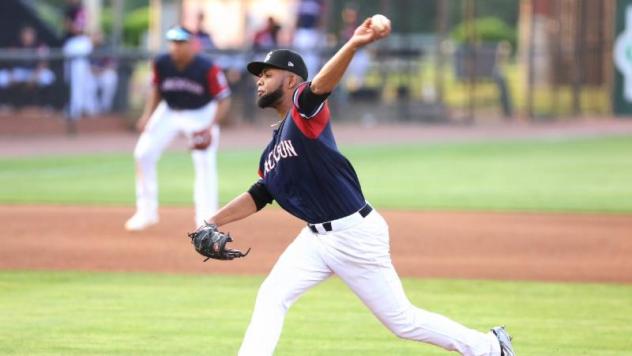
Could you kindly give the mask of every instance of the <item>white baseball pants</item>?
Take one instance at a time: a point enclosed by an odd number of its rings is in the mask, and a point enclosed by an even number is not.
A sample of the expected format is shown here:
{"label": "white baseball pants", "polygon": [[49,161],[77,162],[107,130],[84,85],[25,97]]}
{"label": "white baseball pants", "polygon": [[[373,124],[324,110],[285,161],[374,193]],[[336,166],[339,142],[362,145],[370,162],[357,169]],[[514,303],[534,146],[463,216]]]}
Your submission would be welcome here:
{"label": "white baseball pants", "polygon": [[285,315],[292,304],[306,291],[334,274],[339,276],[386,327],[399,337],[432,344],[450,351],[456,351],[463,355],[500,356],[499,342],[492,333],[482,333],[465,327],[443,316],[420,309],[412,305],[405,295],[401,282],[391,262],[389,250],[389,236],[388,227],[382,216],[374,210],[358,224],[342,231],[317,234],[305,227],[280,257],[259,290],[252,318],[239,352],[240,356],[261,356],[272,355],[281,333]]}
{"label": "white baseball pants", "polygon": [[[136,195],[137,211],[148,216],[157,216],[158,200],[157,163],[162,153],[172,140],[180,133],[190,138],[193,133],[207,127],[214,116],[218,105],[213,101],[200,109],[188,110],[176,110],[169,108],[166,102],[162,101],[155,110],[148,122],[135,147],[134,156],[136,160]],[[220,136],[219,126],[215,125],[212,129],[212,143],[206,150],[191,150],[195,176],[194,188],[195,220],[196,226],[202,225],[204,219],[218,209],[218,183],[216,163],[217,150]]]}

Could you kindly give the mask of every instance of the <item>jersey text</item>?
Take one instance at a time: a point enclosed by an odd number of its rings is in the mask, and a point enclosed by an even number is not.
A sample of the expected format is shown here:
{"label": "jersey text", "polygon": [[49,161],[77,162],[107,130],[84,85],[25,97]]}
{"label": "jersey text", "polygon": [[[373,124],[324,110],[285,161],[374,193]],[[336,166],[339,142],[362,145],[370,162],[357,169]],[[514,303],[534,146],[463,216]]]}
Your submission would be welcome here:
{"label": "jersey text", "polygon": [[264,164],[264,176],[273,169],[275,168],[277,163],[282,159],[290,157],[299,157],[295,150],[292,144],[291,140],[283,140],[274,146],[274,148],[269,152]]}

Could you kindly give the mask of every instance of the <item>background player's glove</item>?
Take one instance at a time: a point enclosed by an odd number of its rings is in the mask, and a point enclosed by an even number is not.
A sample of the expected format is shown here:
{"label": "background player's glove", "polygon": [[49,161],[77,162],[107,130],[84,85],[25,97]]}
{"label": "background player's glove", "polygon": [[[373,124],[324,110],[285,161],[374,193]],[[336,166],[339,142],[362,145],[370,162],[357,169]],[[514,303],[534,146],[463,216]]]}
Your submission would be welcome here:
{"label": "background player's glove", "polygon": [[197,150],[203,150],[207,149],[210,145],[212,141],[212,137],[211,133],[209,129],[204,129],[193,133],[190,140],[190,148]]}
{"label": "background player's glove", "polygon": [[244,253],[238,250],[227,248],[226,244],[233,241],[230,235],[220,232],[215,224],[209,224],[205,222],[203,225],[194,232],[188,234],[197,252],[206,257],[205,262],[209,259],[228,260],[247,256],[250,251],[250,249]]}

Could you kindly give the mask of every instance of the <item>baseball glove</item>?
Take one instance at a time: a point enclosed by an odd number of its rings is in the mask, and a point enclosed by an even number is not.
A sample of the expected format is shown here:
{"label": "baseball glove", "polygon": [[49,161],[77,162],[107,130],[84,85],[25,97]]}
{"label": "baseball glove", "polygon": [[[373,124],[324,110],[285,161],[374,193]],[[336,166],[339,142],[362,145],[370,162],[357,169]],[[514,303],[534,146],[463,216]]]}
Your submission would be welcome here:
{"label": "baseball glove", "polygon": [[203,130],[197,131],[193,133],[190,139],[190,148],[194,150],[203,150],[207,149],[210,145],[212,141],[212,136],[208,128]]}
{"label": "baseball glove", "polygon": [[238,250],[227,248],[227,244],[233,241],[229,234],[226,234],[218,230],[217,225],[205,223],[194,232],[188,234],[197,252],[206,257],[205,262],[209,259],[226,260],[231,260],[235,258],[246,257],[250,251],[250,248],[244,253]]}

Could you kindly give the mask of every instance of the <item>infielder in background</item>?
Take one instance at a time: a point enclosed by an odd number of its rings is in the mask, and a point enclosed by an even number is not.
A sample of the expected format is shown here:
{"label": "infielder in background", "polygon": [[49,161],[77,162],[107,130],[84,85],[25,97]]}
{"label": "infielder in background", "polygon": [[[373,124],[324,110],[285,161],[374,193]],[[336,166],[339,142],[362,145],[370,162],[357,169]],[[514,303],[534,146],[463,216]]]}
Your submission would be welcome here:
{"label": "infielder in background", "polygon": [[276,50],[268,53],[264,62],[250,62],[247,69],[259,78],[257,82],[257,105],[262,108],[273,107],[282,118],[261,157],[259,167],[260,178],[253,186],[210,217],[208,223],[219,226],[245,218],[275,200],[281,207],[307,224],[280,257],[259,290],[252,318],[239,352],[241,356],[259,356],[272,355],[279,339],[287,309],[306,291],[334,274],[339,276],[386,327],[399,337],[432,344],[465,355],[514,356],[509,336],[502,326],[485,333],[467,328],[445,317],[413,306],[407,298],[390,258],[388,226],[382,216],[366,202],[357,176],[350,162],[339,152],[334,138],[326,99],[339,82],[357,50],[390,34],[390,22],[382,27],[372,24],[372,19],[366,19],[355,31],[351,37],[310,82],[305,82],[308,72],[301,56],[289,50]]}
{"label": "infielder in background", "polygon": [[195,176],[194,195],[196,224],[202,224],[208,213],[218,209],[218,187],[216,165],[216,156],[220,132],[218,124],[230,108],[230,91],[223,73],[212,61],[198,54],[192,44],[193,33],[181,27],[174,27],[167,32],[166,37],[170,42],[169,53],[157,57],[153,63],[153,87],[142,116],[136,126],[142,133],[135,148],[134,155],[136,162],[136,212],[125,224],[126,229],[132,231],[141,230],[158,222],[158,202],[157,163],[163,151],[180,132],[190,139]]}

